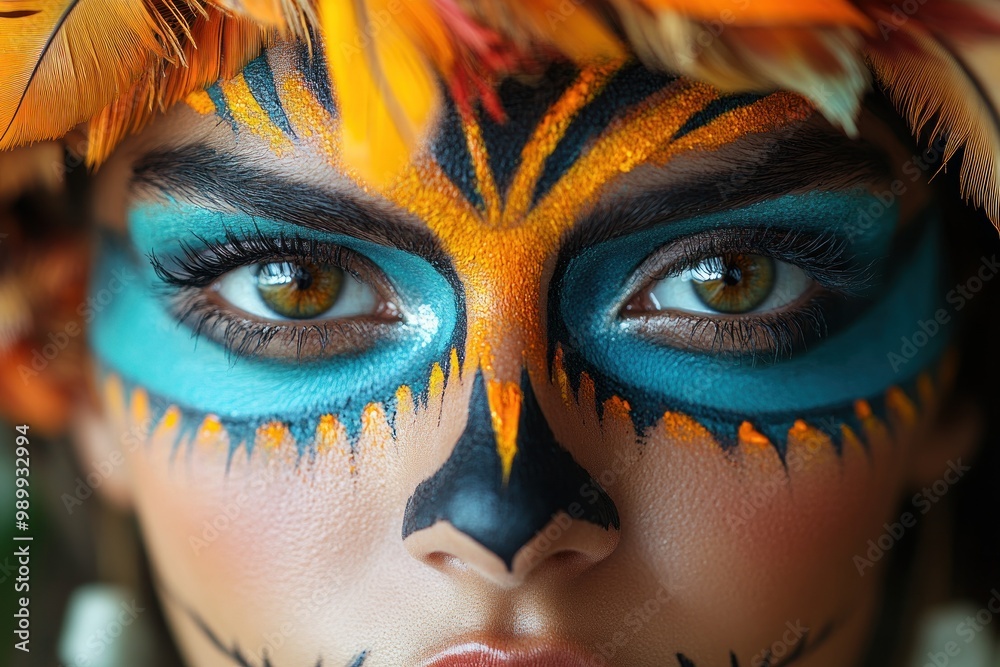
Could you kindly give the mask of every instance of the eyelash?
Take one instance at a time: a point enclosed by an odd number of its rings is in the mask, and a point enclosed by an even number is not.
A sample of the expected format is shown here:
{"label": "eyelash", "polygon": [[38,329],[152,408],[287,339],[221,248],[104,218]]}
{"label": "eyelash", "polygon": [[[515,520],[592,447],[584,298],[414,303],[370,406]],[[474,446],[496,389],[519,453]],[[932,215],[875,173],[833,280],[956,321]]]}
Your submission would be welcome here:
{"label": "eyelash", "polygon": [[[214,337],[224,345],[231,359],[262,356],[273,340],[285,335],[287,343],[294,344],[296,361],[301,361],[306,354],[311,357],[337,353],[330,343],[346,342],[349,349],[356,350],[390,335],[385,325],[399,321],[395,308],[389,303],[393,290],[383,275],[365,259],[350,249],[299,236],[269,236],[256,227],[244,236],[227,229],[222,242],[196,236],[198,245],[182,242],[179,255],[169,260],[170,266],[151,251],[148,258],[179,323],[189,325],[196,340],[207,332],[217,332]],[[255,321],[218,303],[204,291],[227,273],[248,265],[267,262],[304,260],[338,267],[361,281],[371,285],[386,306],[379,320],[360,318],[318,323],[275,323]]]}
{"label": "eyelash", "polygon": [[[640,265],[631,284],[630,296],[653,282],[680,275],[694,268],[706,258],[731,253],[748,253],[762,255],[797,266],[815,281],[820,290],[812,289],[808,301],[777,312],[736,316],[708,317],[691,313],[631,317],[622,309],[618,310],[625,319],[643,319],[650,328],[657,319],[670,318],[684,321],[690,328],[687,344],[698,349],[693,340],[710,336],[709,351],[713,354],[757,361],[774,361],[789,357],[804,345],[809,337],[822,338],[828,334],[831,319],[840,321],[851,315],[847,308],[870,290],[873,279],[874,265],[857,263],[846,239],[830,233],[811,234],[768,227],[716,231],[690,236],[655,253]],[[674,256],[673,261],[664,262],[664,255]]]}

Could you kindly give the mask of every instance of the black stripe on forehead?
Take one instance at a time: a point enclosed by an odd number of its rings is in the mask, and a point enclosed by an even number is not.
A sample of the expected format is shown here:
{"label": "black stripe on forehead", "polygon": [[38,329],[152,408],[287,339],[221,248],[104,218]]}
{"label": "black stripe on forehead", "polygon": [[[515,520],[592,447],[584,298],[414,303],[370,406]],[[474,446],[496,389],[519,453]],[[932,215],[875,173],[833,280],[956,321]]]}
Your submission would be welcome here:
{"label": "black stripe on forehead", "polygon": [[525,82],[514,78],[506,79],[498,89],[499,98],[507,117],[505,121],[498,123],[484,113],[479,114],[479,122],[489,162],[501,199],[505,198],[507,190],[520,163],[523,150],[547,111],[556,103],[565,91],[575,81],[578,71],[568,64],[556,64],[549,67],[540,81]]}
{"label": "black stripe on forehead", "polygon": [[276,89],[272,70],[265,53],[248,64],[243,71],[244,76],[251,94],[268,116],[271,122],[285,134],[289,136],[294,136],[294,132],[285,113]]}
{"label": "black stripe on forehead", "polygon": [[[252,96],[267,115],[271,123],[288,137],[294,137],[295,134],[277,90],[275,74],[270,65],[267,51],[245,66],[241,73]],[[318,41],[314,39],[311,46],[301,42],[295,45],[295,53],[289,65],[301,74],[310,90],[323,107],[334,117],[338,113],[327,69],[327,62]],[[233,125],[234,132],[239,131],[238,124],[234,120],[221,82],[215,82],[207,91],[219,116]]]}
{"label": "black stripe on forehead", "polygon": [[[504,82],[498,92],[508,119],[500,124],[481,111],[476,116],[488,155],[488,163],[500,195],[504,197],[515,172],[520,165],[524,148],[544,116],[575,80],[580,72],[569,64],[552,65],[540,81],[527,82],[511,79]],[[589,141],[601,133],[618,113],[668,85],[676,77],[652,72],[637,64],[631,64],[616,73],[602,92],[575,117],[552,155],[547,160],[534,195],[535,203],[550,189],[581,154]],[[460,116],[452,100],[447,99],[431,150],[439,165],[470,203],[481,209],[483,204]]]}
{"label": "black stripe on forehead", "polygon": [[593,101],[581,110],[571,122],[565,134],[547,161],[535,189],[533,204],[537,203],[565,173],[568,168],[579,158],[588,142],[601,133],[616,115],[626,108],[640,102],[675,80],[674,76],[652,72],[638,64],[631,64],[618,71]]}
{"label": "black stripe on forehead", "polygon": [[224,120],[230,123],[234,134],[239,132],[239,128],[231,113],[220,83],[216,82],[206,90],[208,95],[215,107],[217,115]]}
{"label": "black stripe on forehead", "polygon": [[723,114],[736,109],[750,105],[766,97],[766,95],[748,93],[744,94],[736,94],[724,96],[712,101],[702,109],[691,116],[671,139],[675,141],[711,122]]}
{"label": "black stripe on forehead", "polygon": [[463,129],[460,115],[451,97],[446,97],[438,132],[431,146],[432,155],[445,174],[473,206],[482,210],[485,205],[479,190],[471,155]]}
{"label": "black stripe on forehead", "polygon": [[329,77],[329,72],[324,50],[320,41],[315,34],[311,34],[311,47],[302,41],[297,44],[296,67],[303,75],[307,83],[312,89],[318,100],[331,115],[336,116],[337,110],[332,88]]}

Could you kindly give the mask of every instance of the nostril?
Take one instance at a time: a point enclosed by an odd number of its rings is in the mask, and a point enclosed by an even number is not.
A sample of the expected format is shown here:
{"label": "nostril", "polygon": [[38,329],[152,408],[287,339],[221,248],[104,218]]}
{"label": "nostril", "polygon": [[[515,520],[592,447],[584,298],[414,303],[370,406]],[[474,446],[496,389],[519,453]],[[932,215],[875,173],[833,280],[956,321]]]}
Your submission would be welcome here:
{"label": "nostril", "polygon": [[530,545],[525,553],[524,563],[532,569],[537,568],[543,571],[555,571],[572,576],[582,573],[594,565],[599,560],[587,554],[575,549],[560,549],[556,551],[549,550],[532,552]]}
{"label": "nostril", "polygon": [[590,564],[590,559],[586,558],[583,554],[577,551],[561,551],[548,558],[551,564],[558,567],[584,567]]}
{"label": "nostril", "polygon": [[428,565],[440,571],[453,571],[465,569],[467,566],[458,558],[453,555],[443,551],[436,551],[426,555],[425,560]]}

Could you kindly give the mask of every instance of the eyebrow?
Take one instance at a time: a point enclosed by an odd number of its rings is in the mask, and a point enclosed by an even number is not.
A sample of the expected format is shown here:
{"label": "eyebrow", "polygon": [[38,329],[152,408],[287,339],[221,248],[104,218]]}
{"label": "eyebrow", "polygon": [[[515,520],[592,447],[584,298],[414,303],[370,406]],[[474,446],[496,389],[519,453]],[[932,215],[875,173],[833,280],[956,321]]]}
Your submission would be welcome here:
{"label": "eyebrow", "polygon": [[421,256],[438,268],[450,268],[450,262],[439,241],[430,230],[405,214],[348,191],[333,193],[245,163],[245,158],[219,151],[203,144],[191,144],[183,147],[150,152],[138,159],[133,167],[131,188],[146,187],[163,194],[222,207],[233,207],[250,216],[273,219],[311,230],[343,235]]}
{"label": "eyebrow", "polygon": [[804,123],[766,134],[746,137],[739,142],[710,152],[691,151],[662,167],[649,167],[632,179],[602,195],[588,214],[566,233],[561,249],[562,256],[571,256],[585,248],[612,239],[688,218],[739,209],[779,196],[812,190],[841,191],[890,183],[892,170],[882,149],[869,142],[850,139],[832,129]]}

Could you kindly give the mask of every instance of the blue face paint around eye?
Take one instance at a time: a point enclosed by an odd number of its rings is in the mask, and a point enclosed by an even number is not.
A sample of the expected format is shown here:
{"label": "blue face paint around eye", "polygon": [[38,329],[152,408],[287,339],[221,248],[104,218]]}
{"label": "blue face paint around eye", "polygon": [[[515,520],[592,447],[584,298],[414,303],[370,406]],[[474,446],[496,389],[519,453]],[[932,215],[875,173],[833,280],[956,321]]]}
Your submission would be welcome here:
{"label": "blue face paint around eye", "polygon": [[752,364],[705,352],[685,351],[638,335],[622,321],[615,307],[636,267],[659,246],[690,234],[718,228],[765,226],[793,231],[842,233],[858,262],[872,262],[888,256],[893,235],[897,232],[898,212],[895,207],[885,209],[873,225],[848,225],[876,199],[864,191],[845,193],[825,192],[786,196],[739,210],[673,223],[588,248],[567,262],[561,276],[556,275],[556,307],[550,309],[553,343],[561,345],[567,369],[585,370],[594,376],[599,391],[619,395],[630,402],[638,428],[648,428],[668,410],[688,414],[706,426],[724,447],[735,443],[742,423],[747,420],[782,453],[789,429],[801,419],[829,434],[838,445],[841,423],[859,430],[856,401],[867,400],[876,413],[883,410],[885,392],[894,385],[912,391],[917,376],[941,358],[949,340],[945,332],[929,340],[902,369],[887,360],[887,353],[898,350],[900,341],[943,306],[942,271],[936,220],[928,221],[911,253],[884,281],[863,313],[840,331],[785,360],[767,364]]}
{"label": "blue face paint around eye", "polygon": [[287,232],[288,224],[170,202],[140,206],[130,213],[129,226],[133,249],[109,242],[103,244],[92,281],[94,291],[110,281],[115,271],[127,266],[138,275],[93,319],[90,344],[104,367],[149,392],[151,405],[161,413],[171,404],[193,412],[188,429],[198,426],[197,415],[216,414],[235,440],[252,444],[254,429],[272,419],[287,424],[300,447],[308,446],[320,416],[334,414],[349,431],[357,426],[367,404],[389,402],[400,385],[409,385],[416,394],[427,383],[429,368],[448,357],[458,317],[454,290],[445,277],[424,260],[407,252],[344,236],[301,229],[299,235],[352,249],[374,262],[393,284],[405,315],[397,335],[361,352],[301,363],[249,358],[234,360],[223,346],[207,339],[193,340],[191,330],[177,323],[162,292],[160,283],[145,255],[152,251],[162,258],[181,251],[182,243],[196,237],[224,241],[226,230],[240,235],[258,229],[265,234]]}

